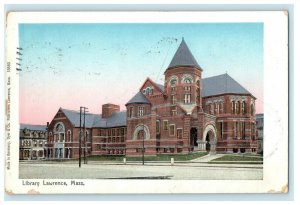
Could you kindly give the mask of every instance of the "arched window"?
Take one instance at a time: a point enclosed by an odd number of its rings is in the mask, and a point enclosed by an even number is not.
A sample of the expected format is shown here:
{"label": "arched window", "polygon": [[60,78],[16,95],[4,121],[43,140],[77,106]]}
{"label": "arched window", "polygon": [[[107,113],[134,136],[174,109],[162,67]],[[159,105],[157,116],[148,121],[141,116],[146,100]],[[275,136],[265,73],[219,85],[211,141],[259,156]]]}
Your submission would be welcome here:
{"label": "arched window", "polygon": [[177,84],[177,80],[178,79],[174,78],[170,80],[170,84],[172,88],[173,87]]}
{"label": "arched window", "polygon": [[237,104],[236,113],[239,114],[240,114],[240,102],[238,100]]}
{"label": "arched window", "polygon": [[231,113],[234,114],[235,112],[235,101],[232,101],[231,106]]}
{"label": "arched window", "polygon": [[148,95],[152,95],[153,93],[153,88],[151,87],[147,87],[145,90],[145,94]]}
{"label": "arched window", "polygon": [[246,114],[247,112],[246,102],[244,101],[243,100],[242,106],[243,114]]}
{"label": "arched window", "polygon": [[189,78],[185,78],[184,81],[185,84],[191,84],[192,82],[193,81]]}
{"label": "arched window", "polygon": [[137,136],[138,139],[143,139],[144,138],[145,140],[145,134],[144,130],[139,130]]}

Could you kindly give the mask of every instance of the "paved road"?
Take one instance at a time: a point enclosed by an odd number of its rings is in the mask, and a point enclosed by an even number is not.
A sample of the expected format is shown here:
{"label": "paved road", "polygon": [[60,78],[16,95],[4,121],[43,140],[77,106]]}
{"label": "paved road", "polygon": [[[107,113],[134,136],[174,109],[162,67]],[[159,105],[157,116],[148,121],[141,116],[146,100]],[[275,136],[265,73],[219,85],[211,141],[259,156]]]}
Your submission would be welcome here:
{"label": "paved road", "polygon": [[84,164],[79,168],[77,163],[66,163],[62,162],[56,163],[42,163],[41,164],[35,163],[34,164],[28,163],[20,163],[20,179],[33,178],[48,178],[53,179],[57,178],[66,179],[118,179],[123,178],[135,179],[142,178],[153,179],[157,178],[180,179],[184,180],[189,179],[212,180],[225,180],[229,179],[244,180],[258,180],[263,178],[263,172],[262,165],[214,165],[210,164],[193,162],[187,163],[178,163],[172,166],[168,163],[155,163],[147,162],[144,166],[139,163],[121,164],[115,164],[107,162],[103,163],[90,162],[88,165]]}

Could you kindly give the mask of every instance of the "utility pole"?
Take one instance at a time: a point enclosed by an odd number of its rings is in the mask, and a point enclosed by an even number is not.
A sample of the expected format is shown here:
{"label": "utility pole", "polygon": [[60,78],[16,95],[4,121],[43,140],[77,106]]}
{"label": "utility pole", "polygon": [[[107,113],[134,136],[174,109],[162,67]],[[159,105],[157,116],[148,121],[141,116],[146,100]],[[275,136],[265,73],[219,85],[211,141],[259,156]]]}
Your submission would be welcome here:
{"label": "utility pole", "polygon": [[87,155],[86,157],[87,151],[87,146],[86,141],[87,141],[86,137],[87,139],[86,131],[85,122],[85,118],[87,110],[87,108],[85,107],[83,107],[84,113],[83,117],[84,116],[83,126],[84,132],[84,164],[87,164]]}
{"label": "utility pole", "polygon": [[80,107],[80,126],[79,141],[79,169],[81,166],[81,142],[82,134],[81,119],[82,111],[82,107]]}
{"label": "utility pole", "polygon": [[143,122],[143,134],[142,138],[143,136],[142,145],[142,163],[144,166],[144,155],[145,150],[144,146],[145,148],[144,143],[145,136],[144,125],[144,119]]}

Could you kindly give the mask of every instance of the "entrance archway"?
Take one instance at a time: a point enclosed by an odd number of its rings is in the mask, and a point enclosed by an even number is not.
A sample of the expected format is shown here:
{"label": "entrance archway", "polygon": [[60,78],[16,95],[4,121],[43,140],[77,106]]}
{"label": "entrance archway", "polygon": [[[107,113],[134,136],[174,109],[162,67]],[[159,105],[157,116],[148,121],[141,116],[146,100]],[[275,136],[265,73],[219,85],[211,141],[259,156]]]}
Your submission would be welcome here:
{"label": "entrance archway", "polygon": [[205,143],[205,150],[211,154],[215,154],[216,152],[216,142],[217,144],[216,132],[215,127],[212,125],[210,124],[206,126],[204,131],[203,134],[203,143]]}
{"label": "entrance archway", "polygon": [[193,149],[193,147],[197,146],[198,142],[197,144],[197,128],[191,128],[190,131],[190,145]]}

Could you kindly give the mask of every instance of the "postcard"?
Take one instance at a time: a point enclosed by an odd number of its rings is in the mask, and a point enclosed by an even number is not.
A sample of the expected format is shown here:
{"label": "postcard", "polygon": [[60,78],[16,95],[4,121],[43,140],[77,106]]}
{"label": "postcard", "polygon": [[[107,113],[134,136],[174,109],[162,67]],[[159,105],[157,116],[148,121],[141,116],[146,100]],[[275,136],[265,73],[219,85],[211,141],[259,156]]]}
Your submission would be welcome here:
{"label": "postcard", "polygon": [[7,194],[110,193],[288,193],[288,13],[284,11],[242,11],[238,12],[11,12],[7,14],[5,88],[6,105],[5,156],[5,189]]}

